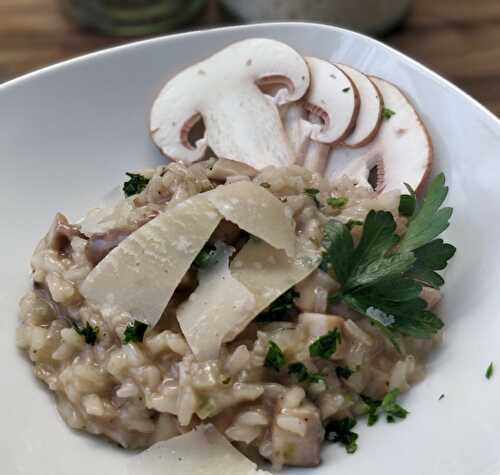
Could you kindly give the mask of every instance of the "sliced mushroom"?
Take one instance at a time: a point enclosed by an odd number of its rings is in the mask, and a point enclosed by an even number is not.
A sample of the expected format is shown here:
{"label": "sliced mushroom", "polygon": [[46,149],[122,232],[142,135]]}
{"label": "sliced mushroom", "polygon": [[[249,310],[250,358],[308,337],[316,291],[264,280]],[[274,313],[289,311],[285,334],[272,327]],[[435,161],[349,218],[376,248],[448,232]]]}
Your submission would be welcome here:
{"label": "sliced mushroom", "polygon": [[[406,192],[405,182],[417,191],[430,173],[432,162],[432,144],[428,133],[418,114],[402,91],[396,86],[382,79],[375,77],[370,77],[381,93],[386,108],[395,113],[389,118],[384,119],[377,137],[365,147],[353,149],[343,147],[334,149],[330,154],[326,174],[329,179],[334,179],[345,175],[350,177],[362,186],[371,186],[378,192],[396,190]],[[371,172],[373,179],[373,186],[369,181]]]}
{"label": "sliced mushroom", "polygon": [[354,129],[350,135],[343,141],[342,145],[353,147],[359,147],[365,145],[375,138],[382,123],[383,101],[382,96],[377,87],[369,77],[357,70],[349,66],[342,64],[336,64],[352,81],[356,85],[360,98],[360,106]]}
{"label": "sliced mushroom", "polygon": [[86,240],[86,237],[82,234],[78,225],[71,225],[66,217],[61,213],[57,213],[45,238],[47,247],[60,253],[64,252],[72,237],[78,236]]}
{"label": "sliced mushroom", "polygon": [[130,235],[132,231],[127,229],[121,229],[117,228],[101,233],[95,233],[91,235],[85,246],[85,254],[89,262],[94,266],[95,266],[126,238]]}
{"label": "sliced mushroom", "polygon": [[[324,60],[308,56],[306,60],[311,74],[311,84],[307,95],[300,103],[289,107],[285,117],[289,139],[296,154],[298,163],[304,162],[305,167],[318,172],[323,171],[329,148],[321,144],[332,145],[343,141],[351,132],[356,120],[359,108],[359,96],[356,87],[345,73],[336,66]],[[309,113],[305,118],[299,108]]]}
{"label": "sliced mushroom", "polygon": [[225,181],[228,177],[237,176],[247,176],[251,178],[256,176],[257,172],[254,168],[244,163],[233,160],[223,159],[218,159],[208,174],[208,178],[219,181]]}
{"label": "sliced mushroom", "polygon": [[[278,111],[277,106],[298,100],[305,94],[309,85],[309,70],[304,60],[295,50],[280,42],[268,39],[250,39],[232,44],[211,57],[186,69],[167,82],[152,107],[150,127],[153,139],[165,155],[175,160],[191,163],[202,158],[208,145],[218,157],[241,161],[258,169],[268,165],[284,166],[293,162],[293,154],[288,144]],[[206,129],[205,136],[193,145],[189,143],[188,136],[190,130],[198,120],[203,120]],[[259,85],[269,83],[282,85],[273,98],[265,94],[259,89]]]}

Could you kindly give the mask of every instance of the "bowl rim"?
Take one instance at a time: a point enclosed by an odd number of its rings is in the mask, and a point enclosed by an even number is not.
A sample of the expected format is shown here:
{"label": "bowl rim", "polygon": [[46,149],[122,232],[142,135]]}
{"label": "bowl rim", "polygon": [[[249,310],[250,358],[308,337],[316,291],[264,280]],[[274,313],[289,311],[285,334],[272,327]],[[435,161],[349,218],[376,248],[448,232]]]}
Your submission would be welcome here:
{"label": "bowl rim", "polygon": [[137,48],[150,44],[166,41],[173,41],[187,37],[201,37],[211,33],[253,30],[258,34],[259,30],[271,28],[280,29],[292,27],[297,28],[312,27],[353,36],[373,44],[389,53],[397,55],[401,59],[409,63],[438,82],[454,91],[474,105],[488,117],[500,126],[500,118],[477,100],[452,82],[418,61],[393,47],[386,44],[379,40],[359,32],[332,25],[312,22],[294,22],[284,21],[282,22],[264,22],[209,28],[171,34],[129,42],[119,45],[109,47],[81,55],[46,66],[12,79],[0,84],[0,95],[14,88],[43,75],[55,72],[59,69],[90,60],[96,57],[103,57],[123,50]]}

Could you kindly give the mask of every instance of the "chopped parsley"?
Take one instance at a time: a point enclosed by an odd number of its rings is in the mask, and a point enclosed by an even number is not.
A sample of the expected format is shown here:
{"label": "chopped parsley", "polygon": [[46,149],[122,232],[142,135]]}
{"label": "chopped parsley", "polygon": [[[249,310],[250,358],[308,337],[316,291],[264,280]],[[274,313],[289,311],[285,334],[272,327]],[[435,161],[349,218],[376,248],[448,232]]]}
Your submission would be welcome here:
{"label": "chopped parsley", "polygon": [[131,173],[127,172],[126,174],[130,179],[124,183],[123,188],[124,193],[128,197],[142,192],[149,182],[149,179],[140,174]]}
{"label": "chopped parsley", "polygon": [[350,87],[345,87],[347,88],[342,89],[342,92],[346,93],[347,92],[350,90]]}
{"label": "chopped parsley", "polygon": [[125,330],[124,335],[124,343],[137,342],[142,342],[146,330],[148,325],[138,320],[134,320],[134,321],[128,324]]}
{"label": "chopped parsley", "polygon": [[264,365],[265,367],[273,370],[279,372],[282,367],[284,366],[285,362],[285,358],[283,353],[279,346],[274,342],[270,340],[267,353],[265,358]]}
{"label": "chopped parsley", "polygon": [[416,193],[409,185],[405,183],[405,184],[410,194],[401,194],[399,206],[398,210],[400,215],[411,218],[414,214],[416,210],[417,202]]}
{"label": "chopped parsley", "polygon": [[348,198],[346,197],[331,197],[327,199],[327,204],[332,207],[335,208],[341,208],[345,206],[348,202]]}
{"label": "chopped parsley", "polygon": [[321,205],[317,197],[317,196],[320,192],[320,190],[315,188],[305,188],[304,191],[305,194],[311,198],[314,202],[317,208],[319,208]]}
{"label": "chopped parsley", "polygon": [[368,408],[368,426],[374,425],[378,420],[381,414],[385,413],[387,422],[390,423],[394,423],[398,419],[405,419],[409,412],[397,403],[397,398],[401,391],[396,388],[387,393],[382,401],[372,399],[366,396],[361,396]]}
{"label": "chopped parsley", "polygon": [[288,365],[288,374],[295,376],[298,382],[313,383],[317,383],[321,381],[325,381],[325,377],[319,373],[311,373],[307,368],[302,362],[295,362]]}
{"label": "chopped parsley", "polygon": [[217,251],[216,247],[209,244],[206,244],[203,248],[198,254],[193,262],[193,266],[198,269],[205,269],[212,266],[212,265],[216,264],[220,257],[220,252]]}
{"label": "chopped parsley", "polygon": [[406,234],[401,238],[396,234],[396,224],[391,212],[370,210],[366,218],[359,244],[355,247],[349,226],[333,219],[326,224],[322,243],[323,251],[321,267],[323,271],[333,274],[342,287],[335,295],[346,305],[371,319],[374,325],[398,348],[396,336],[400,334],[421,338],[430,338],[443,327],[443,323],[435,314],[428,310],[426,303],[420,296],[423,284],[439,288],[445,281],[434,271],[444,269],[456,248],[435,238],[448,227],[452,210],[441,206],[447,194],[444,175],[440,174],[429,185],[427,194],[419,208],[412,214]]}
{"label": "chopped parsley", "polygon": [[493,376],[494,371],[494,367],[492,362],[491,362],[486,371],[485,375],[488,380]]}
{"label": "chopped parsley", "polygon": [[384,118],[384,119],[388,120],[389,119],[394,115],[397,113],[388,108],[384,107],[383,110],[382,114]]}
{"label": "chopped parsley", "polygon": [[337,366],[335,369],[336,374],[338,378],[349,379],[350,377],[354,372],[354,371],[346,367]]}
{"label": "chopped parsley", "polygon": [[87,321],[85,326],[81,328],[75,323],[73,323],[74,330],[80,335],[84,337],[86,343],[92,346],[94,346],[98,339],[99,328],[97,326],[93,327]]}
{"label": "chopped parsley", "polygon": [[266,182],[262,182],[261,184],[260,182],[260,186],[267,189],[271,188],[271,185],[270,184]]}
{"label": "chopped parsley", "polygon": [[300,297],[300,294],[291,288],[271,303],[267,309],[260,313],[256,319],[257,322],[266,323],[274,321],[280,321],[287,320],[292,314],[297,312],[297,308],[294,302],[295,299]]}
{"label": "chopped parsley", "polygon": [[358,434],[352,431],[356,424],[356,419],[347,417],[343,419],[329,422],[325,428],[325,440],[335,443],[339,443],[345,447],[347,453],[350,454],[354,453],[358,449],[357,444]]}
{"label": "chopped parsley", "polygon": [[320,337],[309,346],[309,353],[311,357],[318,357],[328,359],[335,353],[337,348],[337,344],[341,344],[341,333],[336,327],[335,329]]}

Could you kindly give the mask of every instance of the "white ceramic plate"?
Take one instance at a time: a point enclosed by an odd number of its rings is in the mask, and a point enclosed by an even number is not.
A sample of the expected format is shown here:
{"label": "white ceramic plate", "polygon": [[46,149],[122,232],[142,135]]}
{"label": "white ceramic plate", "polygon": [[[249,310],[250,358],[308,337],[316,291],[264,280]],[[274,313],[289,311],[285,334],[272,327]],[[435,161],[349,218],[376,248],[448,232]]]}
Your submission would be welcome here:
{"label": "white ceramic plate", "polygon": [[500,452],[497,447],[500,433],[500,371],[489,382],[483,376],[490,361],[497,361],[500,370],[500,317],[498,285],[500,274],[500,220],[500,123],[493,115],[454,86],[412,60],[374,40],[339,28],[309,24],[261,24],[190,33],[141,42],[94,54],[45,69],[0,86],[0,360],[2,375],[2,390],[0,398],[0,472],[7,475],[22,474],[58,475],[123,474],[128,454],[100,440],[68,429],[59,417],[51,395],[32,375],[30,366],[15,349],[14,340],[18,300],[29,285],[29,260],[33,249],[57,210],[76,220],[109,190],[124,179],[124,171],[160,164],[163,160],[149,139],[147,119],[152,100],[164,81],[179,69],[210,54],[229,43],[249,37],[269,37],[284,41],[306,54],[344,62],[397,83],[410,95],[429,127],[435,146],[435,169],[445,171],[450,188],[449,203],[456,209],[447,238],[459,248],[449,270],[441,314],[447,323],[445,341],[428,366],[428,377],[405,397],[404,403],[412,413],[403,423],[367,428],[364,422],[359,423],[359,452],[349,456],[338,446],[324,447],[322,466],[306,473],[365,474],[486,475],[500,473]]}

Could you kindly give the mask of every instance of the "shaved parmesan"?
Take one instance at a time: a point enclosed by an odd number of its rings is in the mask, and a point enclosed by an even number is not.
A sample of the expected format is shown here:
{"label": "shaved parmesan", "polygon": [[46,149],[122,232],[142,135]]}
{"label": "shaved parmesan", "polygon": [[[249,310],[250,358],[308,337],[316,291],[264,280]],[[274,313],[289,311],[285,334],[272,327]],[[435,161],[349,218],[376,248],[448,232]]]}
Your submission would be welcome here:
{"label": "shaved parmesan", "polygon": [[165,441],[158,442],[149,449],[134,457],[128,467],[128,475],[141,475],[145,474],[154,475],[220,475],[228,472],[234,475],[271,475],[267,472],[258,470],[255,464],[245,457],[236,449],[211,425],[205,425],[187,433]]}
{"label": "shaved parmesan", "polygon": [[284,250],[292,258],[295,254],[295,240],[294,225],[291,216],[287,216],[285,206],[271,193],[262,187],[251,182],[238,182],[232,184],[218,187],[207,194],[207,198],[224,217],[249,233],[263,240],[275,248]]}
{"label": "shaved parmesan", "polygon": [[[256,316],[278,297],[310,274],[319,267],[321,259],[319,249],[309,241],[298,238],[296,242],[296,254],[295,258],[290,258],[282,251],[277,250],[262,241],[250,240],[241,250],[233,260],[230,268],[232,275],[252,293],[257,301],[254,310],[254,316]],[[234,338],[241,330],[237,328],[227,336],[228,340]]]}
{"label": "shaved parmesan", "polygon": [[177,309],[177,318],[188,344],[198,360],[217,359],[222,342],[226,341],[228,333],[243,330],[255,315],[255,297],[248,289],[232,276],[229,267],[229,258],[235,249],[218,242],[217,248],[222,255],[217,263],[205,270],[199,271],[199,284],[197,288],[183,304]]}
{"label": "shaved parmesan", "polygon": [[111,313],[127,312],[135,319],[143,321],[153,326],[157,323],[175,289],[222,218],[208,202],[204,194],[200,194],[168,209],[157,217],[137,230],[106,256],[89,274],[80,287],[81,294],[91,303],[97,306],[105,316]]}

